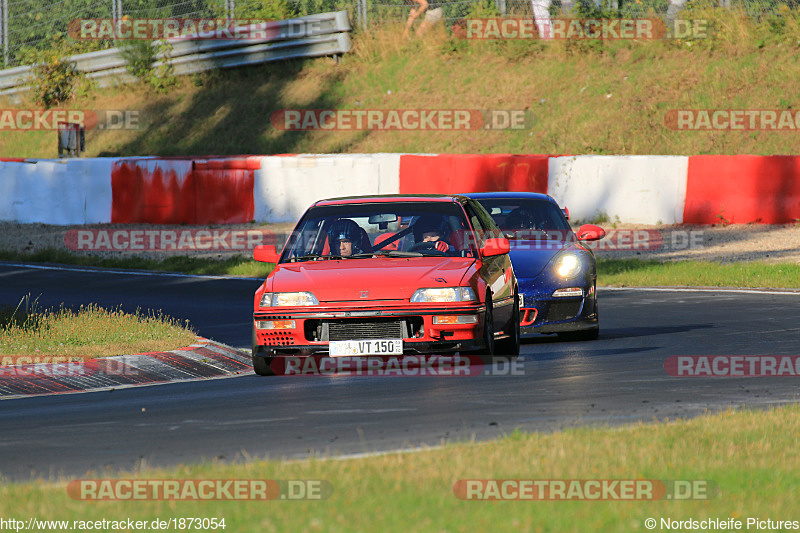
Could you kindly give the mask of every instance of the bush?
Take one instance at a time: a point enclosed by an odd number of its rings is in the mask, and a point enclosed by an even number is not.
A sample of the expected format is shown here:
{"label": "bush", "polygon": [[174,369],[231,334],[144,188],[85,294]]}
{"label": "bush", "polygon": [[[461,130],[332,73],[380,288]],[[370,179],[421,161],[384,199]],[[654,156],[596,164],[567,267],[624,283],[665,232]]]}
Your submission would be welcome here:
{"label": "bush", "polygon": [[51,108],[69,100],[73,95],[79,82],[87,83],[85,78],[67,58],[75,52],[75,47],[60,35],[56,35],[52,39],[50,45],[44,49],[28,49],[22,52],[24,63],[31,64],[32,79],[28,82],[37,103],[45,108]]}
{"label": "bush", "polygon": [[[172,45],[164,41],[150,41],[136,40],[127,42],[119,47],[120,52],[127,63],[126,67],[129,73],[144,83],[149,85],[158,91],[163,91],[175,84],[174,69],[169,60]],[[163,59],[162,63],[154,68],[153,65],[157,60],[160,53]]]}

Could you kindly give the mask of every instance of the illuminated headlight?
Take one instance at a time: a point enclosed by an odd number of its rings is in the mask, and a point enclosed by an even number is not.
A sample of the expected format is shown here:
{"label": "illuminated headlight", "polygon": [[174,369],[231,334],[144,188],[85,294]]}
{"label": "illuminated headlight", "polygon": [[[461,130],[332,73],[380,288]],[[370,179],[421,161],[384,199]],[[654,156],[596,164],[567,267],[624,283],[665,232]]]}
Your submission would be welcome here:
{"label": "illuminated headlight", "polygon": [[424,288],[416,290],[411,298],[411,302],[419,303],[432,302],[450,302],[473,301],[477,300],[474,291],[469,287],[446,287],[442,288]]}
{"label": "illuminated headlight", "polygon": [[278,293],[264,293],[260,302],[260,307],[296,306],[303,306],[320,305],[317,299],[311,292],[280,292]]}
{"label": "illuminated headlight", "polygon": [[567,279],[575,277],[580,273],[582,267],[580,257],[575,254],[568,253],[561,256],[555,265],[556,273],[561,277]]}

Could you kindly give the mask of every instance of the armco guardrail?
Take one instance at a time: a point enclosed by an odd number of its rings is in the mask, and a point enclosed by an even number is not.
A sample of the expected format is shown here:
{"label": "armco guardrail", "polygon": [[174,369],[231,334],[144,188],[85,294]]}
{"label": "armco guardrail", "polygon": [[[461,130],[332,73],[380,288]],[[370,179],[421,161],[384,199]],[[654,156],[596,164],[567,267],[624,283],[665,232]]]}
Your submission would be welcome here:
{"label": "armco guardrail", "polygon": [[[346,10],[278,21],[267,25],[267,38],[247,38],[216,40],[195,40],[187,38],[168,39],[172,47],[167,59],[158,54],[154,68],[168,61],[173,67],[175,75],[191,74],[215,69],[257,64],[278,60],[344,54],[352,49],[348,32],[352,30]],[[69,57],[79,71],[84,73],[101,87],[130,82],[136,79],[126,71],[126,62],[118,48],[113,48]],[[8,95],[28,90],[27,83],[31,76],[31,66],[23,66],[0,71],[0,95]],[[256,28],[251,26],[240,28],[241,35],[247,35]]]}

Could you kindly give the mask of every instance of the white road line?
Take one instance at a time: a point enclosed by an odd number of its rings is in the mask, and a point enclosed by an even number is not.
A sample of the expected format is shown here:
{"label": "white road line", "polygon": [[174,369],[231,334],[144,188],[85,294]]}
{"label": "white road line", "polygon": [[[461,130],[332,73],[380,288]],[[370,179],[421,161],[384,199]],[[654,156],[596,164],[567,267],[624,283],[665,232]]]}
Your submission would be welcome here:
{"label": "white road line", "polygon": [[649,291],[672,292],[705,292],[728,293],[751,294],[782,295],[789,295],[800,296],[800,290],[776,289],[772,290],[768,289],[749,288],[739,288],[687,287],[609,287],[599,286],[597,292],[612,291]]}
{"label": "white road line", "polygon": [[35,269],[77,272],[101,273],[160,277],[170,277],[193,278],[221,280],[246,280],[263,281],[263,278],[240,277],[236,276],[206,275],[197,275],[181,273],[161,272],[134,270],[118,270],[99,268],[77,267],[71,267],[52,265],[31,264],[19,263],[0,262],[0,266],[4,266],[19,267]]}
{"label": "white road line", "polygon": [[[19,267],[35,269],[78,272],[147,276],[156,277],[169,277],[192,278],[219,280],[238,280],[263,281],[263,278],[214,275],[199,275],[180,273],[146,271],[136,270],[116,270],[99,268],[73,267],[50,265],[0,262],[0,266],[4,265],[14,267]],[[687,287],[617,287],[599,286],[598,291],[651,291],[674,292],[713,292],[751,294],[800,295],[800,290],[779,289],[739,288]]]}

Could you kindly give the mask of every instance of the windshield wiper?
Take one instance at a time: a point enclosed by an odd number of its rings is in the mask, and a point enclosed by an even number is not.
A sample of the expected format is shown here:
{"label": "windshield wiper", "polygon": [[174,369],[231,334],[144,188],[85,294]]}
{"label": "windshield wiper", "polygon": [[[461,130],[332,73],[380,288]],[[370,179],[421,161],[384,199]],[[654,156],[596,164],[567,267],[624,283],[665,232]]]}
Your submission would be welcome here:
{"label": "windshield wiper", "polygon": [[294,262],[312,260],[319,259],[321,256],[318,254],[307,254],[305,255],[291,258],[291,262]]}
{"label": "windshield wiper", "polygon": [[366,258],[375,256],[394,257],[421,257],[424,255],[419,252],[408,252],[393,250],[378,250],[374,252],[372,252],[355,254],[349,257],[352,258]]}
{"label": "windshield wiper", "polygon": [[310,254],[306,254],[306,255],[295,257],[291,259],[291,262],[298,262],[302,261],[315,260],[342,259],[342,256],[338,255],[328,255]]}

